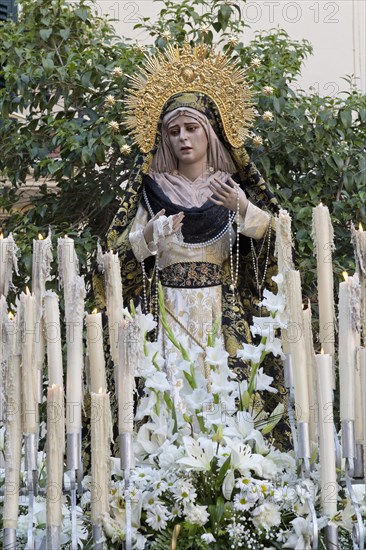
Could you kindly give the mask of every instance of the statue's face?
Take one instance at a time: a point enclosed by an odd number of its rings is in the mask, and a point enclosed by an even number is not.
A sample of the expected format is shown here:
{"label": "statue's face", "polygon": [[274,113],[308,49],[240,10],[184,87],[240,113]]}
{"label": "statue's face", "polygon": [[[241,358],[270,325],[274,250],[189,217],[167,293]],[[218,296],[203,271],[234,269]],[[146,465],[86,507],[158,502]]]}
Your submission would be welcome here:
{"label": "statue's face", "polygon": [[169,123],[167,130],[169,140],[174,153],[178,160],[178,166],[185,165],[190,165],[198,163],[203,164],[205,169],[207,163],[208,141],[205,130],[197,120],[186,115],[180,115]]}

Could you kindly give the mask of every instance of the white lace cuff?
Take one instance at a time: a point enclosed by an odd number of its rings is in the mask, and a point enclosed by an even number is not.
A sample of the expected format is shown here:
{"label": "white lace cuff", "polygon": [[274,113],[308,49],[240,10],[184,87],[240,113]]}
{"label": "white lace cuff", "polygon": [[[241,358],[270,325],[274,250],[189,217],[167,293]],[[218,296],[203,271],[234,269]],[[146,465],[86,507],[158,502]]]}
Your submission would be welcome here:
{"label": "white lace cuff", "polygon": [[271,219],[271,215],[253,204],[249,200],[245,216],[239,216],[239,231],[244,235],[258,240],[262,238],[265,234]]}

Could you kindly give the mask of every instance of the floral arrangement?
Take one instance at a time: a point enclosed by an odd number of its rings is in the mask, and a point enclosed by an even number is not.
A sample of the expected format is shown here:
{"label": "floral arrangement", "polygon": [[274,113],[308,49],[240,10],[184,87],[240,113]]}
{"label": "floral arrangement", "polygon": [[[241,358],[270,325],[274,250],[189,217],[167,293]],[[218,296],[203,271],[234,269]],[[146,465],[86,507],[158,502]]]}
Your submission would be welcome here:
{"label": "floral arrangement", "polygon": [[[132,472],[128,489],[132,504],[133,546],[136,550],[176,550],[288,548],[310,549],[313,530],[307,502],[309,496],[316,504],[318,492],[318,470],[314,468],[311,479],[301,479],[293,452],[284,453],[275,448],[267,436],[279,421],[284,411],[280,404],[270,413],[264,411],[258,398],[263,391],[276,392],[272,385],[273,379],[264,373],[261,365],[266,355],[282,356],[280,341],[275,332],[284,325],[284,303],[281,292],[276,295],[264,289],[262,305],[269,312],[268,316],[254,318],[251,333],[262,336],[258,345],[244,344],[237,357],[251,364],[250,380],[239,381],[228,365],[228,355],[214,329],[210,336],[205,354],[205,372],[195,366],[202,355],[202,349],[187,344],[183,339],[177,341],[168,324],[161,294],[160,301],[161,322],[176,351],[170,355],[167,366],[159,353],[159,343],[146,340],[146,334],[157,326],[151,315],[143,315],[140,310],[132,312],[140,328],[142,349],[137,375],[144,379],[144,394],[138,404],[135,419],[139,427],[135,440],[135,467]],[[118,548],[125,537],[125,485],[118,458],[112,458],[112,477],[110,493],[111,514],[102,519],[107,548]],[[78,542],[81,547],[92,549],[90,515],[90,476],[83,480],[85,490],[78,509]],[[342,548],[352,548],[348,531],[352,528],[352,508],[345,499],[341,511],[332,521],[342,528]],[[45,526],[45,499],[37,496],[34,517],[36,547],[41,544]],[[65,502],[62,542],[67,548],[71,537],[70,510]],[[19,518],[18,533],[21,541],[26,539],[28,520],[25,514]],[[40,453],[40,477],[44,476],[44,458]],[[322,528],[329,519],[319,517],[318,524]],[[26,497],[22,497],[22,504],[27,507]],[[275,279],[280,288],[281,276]]]}

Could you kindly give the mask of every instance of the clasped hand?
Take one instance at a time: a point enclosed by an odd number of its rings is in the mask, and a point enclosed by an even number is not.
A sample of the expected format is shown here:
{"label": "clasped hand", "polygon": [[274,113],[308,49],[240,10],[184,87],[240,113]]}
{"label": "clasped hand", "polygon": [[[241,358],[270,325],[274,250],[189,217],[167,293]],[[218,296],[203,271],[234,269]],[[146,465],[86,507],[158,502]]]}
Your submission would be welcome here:
{"label": "clasped hand", "polygon": [[[166,219],[170,221],[164,227],[164,237],[176,233],[182,226],[184,215],[183,211],[178,213],[179,214],[171,215]],[[159,218],[165,215],[165,209],[162,209],[148,222],[144,229],[144,236],[146,243],[153,241],[154,237],[154,225]]]}

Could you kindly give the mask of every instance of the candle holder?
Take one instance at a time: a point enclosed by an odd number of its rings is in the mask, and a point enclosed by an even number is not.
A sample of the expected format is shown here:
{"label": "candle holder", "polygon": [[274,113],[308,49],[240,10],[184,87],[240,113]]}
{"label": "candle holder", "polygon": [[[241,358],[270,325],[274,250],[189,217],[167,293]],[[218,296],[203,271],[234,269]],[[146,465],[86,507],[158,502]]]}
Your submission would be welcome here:
{"label": "candle holder", "polygon": [[120,459],[121,469],[125,471],[130,471],[134,466],[133,440],[132,433],[128,432],[124,432],[119,435],[120,451],[121,457]]}
{"label": "candle holder", "polygon": [[292,362],[290,353],[286,353],[284,363],[284,378],[285,386],[288,391],[288,414],[292,439],[294,447],[295,457],[298,453],[297,444],[297,435],[294,416],[295,404],[294,387]]}
{"label": "candle holder", "polygon": [[77,550],[78,546],[77,541],[76,503],[77,483],[77,476],[80,469],[81,461],[81,433],[69,433],[67,436],[67,467],[70,472],[70,484],[71,506],[71,550]]}
{"label": "candle holder", "polygon": [[47,526],[46,537],[46,548],[48,548],[54,550],[59,550],[60,548],[60,541],[61,527],[59,526]]}
{"label": "candle holder", "polygon": [[120,459],[121,468],[124,472],[125,489],[126,523],[126,531],[125,550],[132,550],[132,510],[130,490],[130,470],[134,467],[133,444],[132,433],[128,432],[124,432],[119,435],[120,451],[121,458]]}
{"label": "candle holder", "polygon": [[31,490],[36,497],[38,493],[38,479],[37,456],[37,435],[33,433],[25,435],[25,468],[28,473],[28,490],[30,490],[30,483],[31,485]]}
{"label": "candle holder", "polygon": [[93,539],[94,541],[93,550],[103,550],[104,543],[102,542],[106,539],[104,539],[104,535],[102,527],[98,524],[94,524],[96,525],[93,525]]}
{"label": "candle holder", "polygon": [[298,448],[297,457],[301,462],[303,477],[308,478],[310,477],[310,455],[309,428],[308,422],[298,422],[297,426],[298,440]]}
{"label": "candle holder", "polygon": [[352,479],[355,474],[356,454],[354,427],[354,420],[344,420],[341,422],[342,428],[342,440],[343,456],[345,459],[345,483],[355,512],[356,522],[353,526],[352,538],[354,549],[358,550],[364,549],[364,539],[365,537],[363,521],[359,505],[354,492],[352,483]]}
{"label": "candle holder", "polygon": [[353,477],[354,470],[355,448],[354,422],[353,420],[352,420],[342,420],[341,424],[342,444],[343,456],[346,460],[347,468],[347,472],[350,477]]}
{"label": "candle holder", "polygon": [[[345,482],[354,510],[355,510],[356,522],[353,526],[352,535],[353,547],[355,550],[359,550],[364,549],[364,544],[365,534],[363,520],[359,505],[355,494],[353,489],[352,480],[350,473],[350,469],[347,457],[346,459],[345,468]],[[353,467],[352,471],[353,473],[354,469]]]}
{"label": "candle holder", "polygon": [[16,529],[12,528],[4,528],[3,533],[3,548],[7,550],[16,550],[17,546],[16,545]]}
{"label": "candle holder", "polygon": [[[296,454],[297,458],[300,462],[301,468],[301,475],[303,480],[310,478],[310,453],[309,426],[308,422],[298,422],[297,427],[297,452]],[[312,549],[317,550],[319,541],[319,528],[313,498],[309,490],[308,489],[305,498],[311,518],[313,531],[312,538]]]}
{"label": "candle holder", "polygon": [[326,542],[326,546],[327,550],[337,550],[338,548],[338,531],[336,526],[332,525],[327,525],[324,530],[325,534]]}
{"label": "candle holder", "polygon": [[337,431],[335,426],[333,423],[333,428],[334,428],[333,432],[334,436],[335,452],[335,457],[336,469],[341,472],[342,466],[342,447],[341,447]]}
{"label": "candle holder", "polygon": [[364,468],[363,455],[364,451],[363,448],[363,444],[359,443],[357,443],[355,449],[354,471],[354,473],[353,477],[356,479],[363,479],[364,477]]}
{"label": "candle holder", "polygon": [[33,524],[34,512],[34,498],[37,494],[38,481],[37,458],[37,436],[33,433],[25,434],[25,466],[27,473],[27,488],[29,505],[28,506],[28,518],[27,541],[27,550],[30,550],[34,548]]}
{"label": "candle holder", "polygon": [[68,433],[66,437],[67,449],[67,469],[76,471],[80,469],[81,459],[81,433]]}

